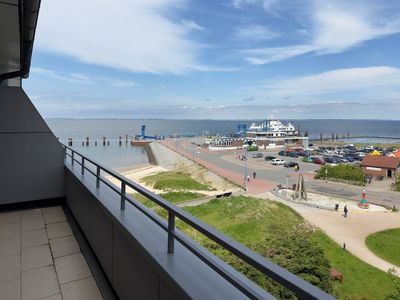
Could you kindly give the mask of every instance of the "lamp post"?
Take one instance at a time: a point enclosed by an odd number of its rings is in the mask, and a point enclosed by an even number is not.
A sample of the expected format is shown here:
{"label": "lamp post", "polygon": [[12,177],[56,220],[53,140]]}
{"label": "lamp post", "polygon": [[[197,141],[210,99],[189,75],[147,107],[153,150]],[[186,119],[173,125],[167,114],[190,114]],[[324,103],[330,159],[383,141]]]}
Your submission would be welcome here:
{"label": "lamp post", "polygon": [[244,148],[244,154],[245,152],[244,157],[244,188],[246,192],[247,190],[247,147]]}
{"label": "lamp post", "polygon": [[328,180],[328,169],[325,169],[325,182],[329,181]]}
{"label": "lamp post", "polygon": [[286,189],[289,189],[289,179],[290,175],[288,175],[290,174],[286,175]]}

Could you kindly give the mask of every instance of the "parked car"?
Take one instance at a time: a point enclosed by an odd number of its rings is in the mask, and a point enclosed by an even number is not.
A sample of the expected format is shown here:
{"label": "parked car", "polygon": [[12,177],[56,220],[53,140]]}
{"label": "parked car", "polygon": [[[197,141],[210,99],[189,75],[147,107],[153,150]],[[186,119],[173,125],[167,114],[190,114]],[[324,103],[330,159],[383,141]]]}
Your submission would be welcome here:
{"label": "parked car", "polygon": [[265,156],[265,160],[268,161],[270,161],[276,158],[275,156]]}
{"label": "parked car", "polygon": [[313,161],[313,163],[323,165],[325,165],[325,161],[319,158],[315,158]]}
{"label": "parked car", "polygon": [[294,162],[286,162],[284,165],[284,167],[290,168],[294,167],[298,165],[298,163]]}
{"label": "parked car", "polygon": [[345,156],[344,159],[345,159],[349,162],[354,162],[354,158],[351,156]]}
{"label": "parked car", "polygon": [[253,153],[252,156],[254,158],[262,158],[264,156],[263,153],[257,152],[258,153]]}
{"label": "parked car", "polygon": [[287,162],[286,161],[278,158],[276,158],[272,160],[271,163],[273,165],[283,165]]}
{"label": "parked car", "polygon": [[285,156],[285,151],[282,150],[278,152],[278,155],[281,156]]}
{"label": "parked car", "polygon": [[297,152],[287,152],[287,156],[291,157],[295,157],[295,158],[299,157],[299,153]]}
{"label": "parked car", "polygon": [[302,158],[302,160],[303,162],[312,163],[314,159],[313,157],[306,157]]}

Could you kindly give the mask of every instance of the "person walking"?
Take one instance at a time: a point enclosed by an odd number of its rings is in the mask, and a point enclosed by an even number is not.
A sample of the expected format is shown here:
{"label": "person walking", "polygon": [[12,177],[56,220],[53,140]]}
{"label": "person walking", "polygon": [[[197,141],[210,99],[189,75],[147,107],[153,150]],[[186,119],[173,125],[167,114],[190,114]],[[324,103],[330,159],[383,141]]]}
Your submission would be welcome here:
{"label": "person walking", "polygon": [[247,176],[247,182],[251,181],[250,180],[250,176],[248,174]]}
{"label": "person walking", "polygon": [[345,205],[344,208],[344,217],[347,218],[348,210],[347,205]]}
{"label": "person walking", "polygon": [[256,179],[256,173],[257,172],[253,171],[253,179]]}

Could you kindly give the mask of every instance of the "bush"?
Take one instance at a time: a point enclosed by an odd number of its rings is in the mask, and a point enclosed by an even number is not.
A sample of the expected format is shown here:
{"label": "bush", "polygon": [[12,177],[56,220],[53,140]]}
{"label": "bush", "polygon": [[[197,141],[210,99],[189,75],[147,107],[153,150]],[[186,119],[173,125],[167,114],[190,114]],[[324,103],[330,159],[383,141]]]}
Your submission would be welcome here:
{"label": "bush", "polygon": [[348,181],[352,181],[364,185],[364,175],[360,166],[357,166],[345,164],[341,164],[336,166],[330,166],[326,165],[321,167],[317,172],[316,179],[325,179],[326,175],[326,169],[327,171],[327,175],[328,179],[331,178],[340,179]]}
{"label": "bush", "polygon": [[400,298],[400,278],[395,269],[393,268],[389,270],[388,273],[392,281],[394,289],[390,294],[386,296],[386,299],[391,300],[399,300]]}

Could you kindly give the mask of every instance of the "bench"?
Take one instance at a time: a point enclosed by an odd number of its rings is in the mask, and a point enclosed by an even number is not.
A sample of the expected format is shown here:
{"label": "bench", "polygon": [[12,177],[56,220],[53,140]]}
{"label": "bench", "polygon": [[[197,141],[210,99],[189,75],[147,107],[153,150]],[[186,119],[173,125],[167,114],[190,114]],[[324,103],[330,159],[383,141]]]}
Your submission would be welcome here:
{"label": "bench", "polygon": [[219,198],[223,197],[223,194],[218,194],[214,197]]}
{"label": "bench", "polygon": [[330,271],[330,276],[331,280],[339,280],[341,284],[343,281],[343,274],[340,272],[333,268],[331,268]]}
{"label": "bench", "polygon": [[223,194],[223,197],[228,197],[232,196],[232,192],[227,192]]}

